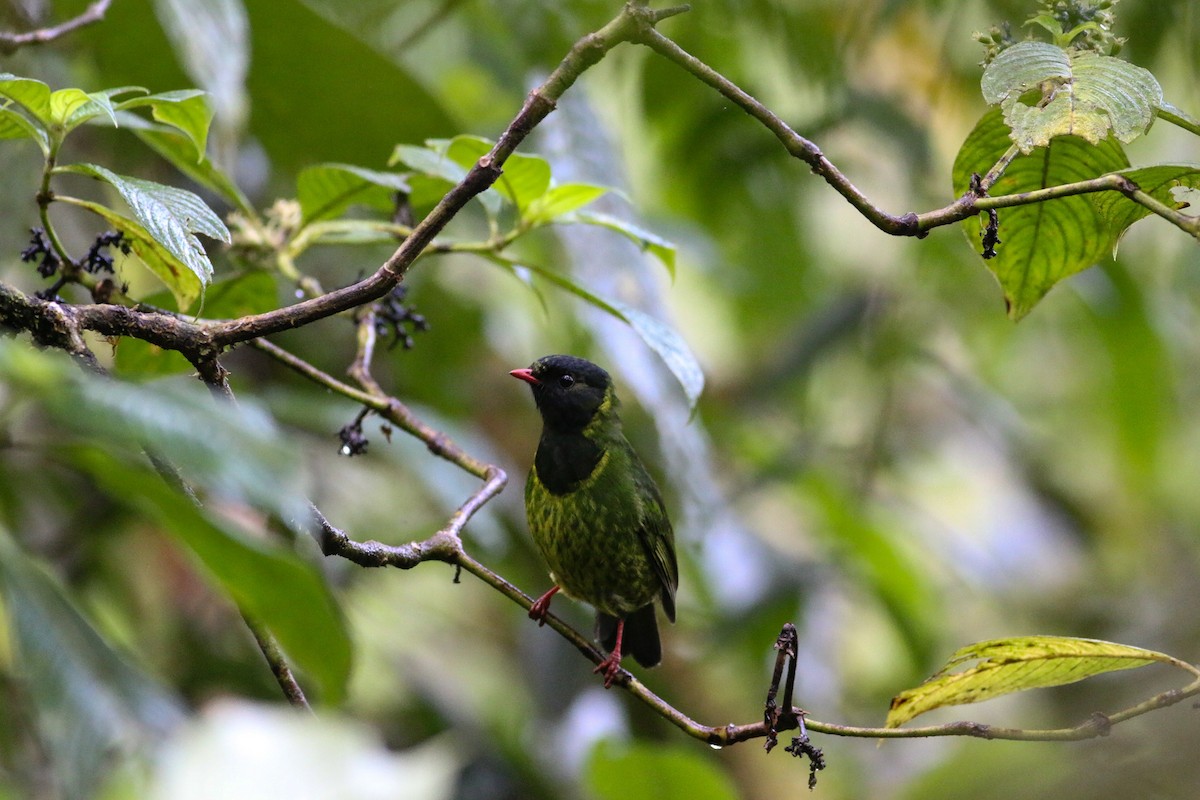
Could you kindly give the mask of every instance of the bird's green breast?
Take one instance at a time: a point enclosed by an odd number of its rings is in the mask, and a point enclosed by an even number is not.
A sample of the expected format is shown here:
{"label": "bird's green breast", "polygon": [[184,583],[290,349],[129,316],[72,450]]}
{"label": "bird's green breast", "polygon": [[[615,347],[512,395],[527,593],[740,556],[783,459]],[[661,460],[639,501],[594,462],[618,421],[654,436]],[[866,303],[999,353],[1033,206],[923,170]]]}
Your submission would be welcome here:
{"label": "bird's green breast", "polygon": [[[543,439],[526,485],[526,508],[531,536],[544,557],[557,584],[569,595],[581,600],[612,616],[623,616],[652,602],[663,589],[663,582],[656,570],[646,546],[645,531],[651,517],[661,515],[669,536],[669,524],[656,497],[648,497],[637,476],[645,471],[627,441],[620,435],[592,444],[597,455],[587,471],[576,461],[573,480],[565,481],[555,459],[543,453],[543,449],[557,450],[557,443]],[[576,453],[585,453],[587,448],[577,446]]]}

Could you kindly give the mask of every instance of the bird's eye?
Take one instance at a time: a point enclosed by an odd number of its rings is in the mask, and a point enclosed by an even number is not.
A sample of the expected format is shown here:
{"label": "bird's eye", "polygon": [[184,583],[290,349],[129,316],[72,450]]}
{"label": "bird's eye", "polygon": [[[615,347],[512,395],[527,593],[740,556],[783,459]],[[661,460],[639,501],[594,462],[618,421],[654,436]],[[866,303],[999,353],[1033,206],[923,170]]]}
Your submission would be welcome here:
{"label": "bird's eye", "polygon": [[565,389],[569,389],[575,382],[575,378],[569,374],[564,374],[558,379],[559,386]]}

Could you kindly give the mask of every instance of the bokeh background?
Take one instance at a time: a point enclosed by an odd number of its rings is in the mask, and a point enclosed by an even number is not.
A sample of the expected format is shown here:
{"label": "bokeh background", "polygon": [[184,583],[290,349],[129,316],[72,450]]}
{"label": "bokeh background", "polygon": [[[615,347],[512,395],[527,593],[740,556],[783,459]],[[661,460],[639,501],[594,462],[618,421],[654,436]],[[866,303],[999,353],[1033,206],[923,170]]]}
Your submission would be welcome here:
{"label": "bokeh background", "polygon": [[[1019,325],[1007,320],[998,286],[957,226],[915,241],[880,234],[741,111],[648,49],[623,45],[586,74],[524,148],[550,159],[556,178],[618,186],[599,206],[677,244],[677,276],[626,240],[603,230],[567,225],[521,240],[515,253],[670,322],[704,366],[708,385],[693,416],[669,372],[625,325],[550,286],[538,292],[473,256],[427,257],[410,272],[408,297],[432,328],[375,365],[381,383],[474,454],[507,469],[511,485],[467,526],[469,552],[535,596],[549,582],[524,530],[521,488],[540,427],[526,390],[505,374],[545,353],[574,352],[607,365],[619,381],[628,431],[668,495],[682,564],[679,623],[664,630],[665,664],[638,676],[670,703],[707,725],[758,720],[774,660],[773,641],[786,621],[800,629],[798,702],[820,721],[881,725],[891,696],[928,676],[961,644],[1036,632],[1115,640],[1200,662],[1200,252],[1179,230],[1152,218],[1133,227],[1115,258],[1063,282]],[[104,441],[103,425],[66,435],[39,403],[0,383],[0,520],[22,563],[34,566],[150,686],[163,706],[158,746],[111,747],[87,764],[46,743],[86,736],[54,699],[75,690],[107,703],[105,682],[41,685],[9,641],[0,654],[0,797],[266,797],[301,779],[296,797],[527,798],[773,798],[806,794],[807,764],[753,742],[713,752],[600,682],[570,646],[478,581],[434,563],[404,573],[322,562],[353,633],[355,665],[347,700],[314,723],[292,719],[237,614],[196,561],[133,507],[73,464],[62,438]],[[394,145],[466,133],[495,137],[575,40],[616,14],[617,0],[482,2],[471,0],[114,0],[106,20],[52,45],[0,57],[0,69],[66,87],[207,88],[217,112],[210,149],[260,208],[294,194],[297,170],[327,160],[383,169]],[[946,205],[956,149],[985,109],[978,87],[982,51],[971,32],[1034,13],[1034,2],[728,1],[701,3],[660,30],[763,101],[818,146],[877,204],[894,214]],[[829,763],[813,796],[828,798],[1192,797],[1200,778],[1197,712],[1187,702],[1117,727],[1109,738],[1070,744],[816,738]],[[358,409],[247,349],[227,360],[238,397],[268,410],[302,463],[303,487],[333,522],[356,538],[402,543],[433,533],[478,483],[397,432],[389,440],[368,420],[369,453],[340,458],[335,434]],[[1175,106],[1200,114],[1200,10],[1192,0],[1126,0],[1117,8],[1123,56],[1155,72]],[[1149,668],[930,716],[1032,728],[1073,725],[1180,683],[1166,668]],[[0,142],[0,276],[29,292],[41,284],[18,256],[34,223],[38,152],[27,142]],[[169,184],[187,181],[124,132],[98,129],[71,138],[72,157]],[[276,341],[338,376],[354,355],[354,327],[334,318]],[[376,269],[390,247],[328,248],[307,253],[299,268],[336,287]],[[1196,138],[1162,123],[1128,149],[1135,164],[1200,160]],[[0,18],[8,30],[80,12],[85,3],[11,0]],[[64,213],[56,219],[77,244],[95,235],[93,222]],[[204,395],[201,384],[182,374],[145,385]],[[590,631],[589,610],[560,600],[555,610]],[[446,235],[479,238],[478,219],[467,214]],[[11,631],[21,592],[11,588],[4,605]],[[219,276],[236,265],[214,250]]]}

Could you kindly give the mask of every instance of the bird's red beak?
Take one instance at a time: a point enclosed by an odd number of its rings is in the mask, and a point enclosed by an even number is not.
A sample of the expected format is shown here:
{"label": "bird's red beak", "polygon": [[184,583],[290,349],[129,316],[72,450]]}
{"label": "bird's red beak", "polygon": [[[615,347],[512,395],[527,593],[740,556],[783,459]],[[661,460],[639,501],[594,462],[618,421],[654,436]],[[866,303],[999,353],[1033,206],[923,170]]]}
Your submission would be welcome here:
{"label": "bird's red beak", "polygon": [[540,385],[541,382],[534,376],[531,369],[527,368],[511,370],[510,375],[532,385]]}

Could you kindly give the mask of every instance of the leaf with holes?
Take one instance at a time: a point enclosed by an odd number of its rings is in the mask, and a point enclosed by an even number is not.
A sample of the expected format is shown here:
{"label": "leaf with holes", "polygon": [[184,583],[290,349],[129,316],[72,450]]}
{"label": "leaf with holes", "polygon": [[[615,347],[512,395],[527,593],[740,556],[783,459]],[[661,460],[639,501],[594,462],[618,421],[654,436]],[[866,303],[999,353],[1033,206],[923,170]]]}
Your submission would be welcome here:
{"label": "leaf with holes", "polygon": [[1123,60],[1089,51],[1062,48],[1045,42],[1024,41],[1005,49],[985,69],[981,83],[984,98],[990,104],[1000,104],[1013,141],[1026,155],[1038,147],[1046,147],[1055,136],[1078,135],[1095,146],[1111,135],[1126,144],[1148,131],[1163,100],[1161,86],[1149,71]]}

